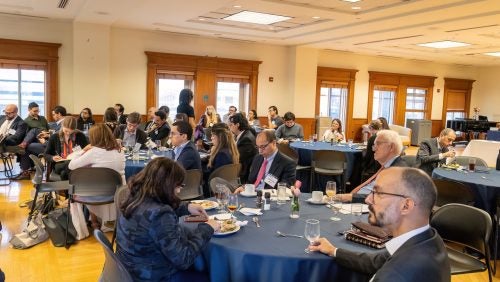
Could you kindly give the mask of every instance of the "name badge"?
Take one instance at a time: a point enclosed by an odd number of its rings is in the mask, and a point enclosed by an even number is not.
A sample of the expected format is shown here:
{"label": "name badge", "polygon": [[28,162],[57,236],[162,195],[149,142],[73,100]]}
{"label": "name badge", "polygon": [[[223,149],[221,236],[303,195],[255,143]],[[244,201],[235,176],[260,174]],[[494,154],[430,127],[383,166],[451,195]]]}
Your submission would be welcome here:
{"label": "name badge", "polygon": [[16,132],[17,131],[13,129],[9,129],[8,132],[9,135],[14,135]]}
{"label": "name badge", "polygon": [[264,182],[272,187],[275,187],[276,183],[277,185],[278,179],[278,178],[271,174],[269,174],[265,177]]}

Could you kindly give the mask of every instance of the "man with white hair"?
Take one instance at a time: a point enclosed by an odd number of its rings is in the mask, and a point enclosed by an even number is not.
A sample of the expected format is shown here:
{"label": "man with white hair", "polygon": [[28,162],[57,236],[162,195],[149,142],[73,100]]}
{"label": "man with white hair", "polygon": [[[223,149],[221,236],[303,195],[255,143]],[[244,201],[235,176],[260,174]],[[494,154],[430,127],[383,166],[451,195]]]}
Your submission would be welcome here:
{"label": "man with white hair", "polygon": [[[18,107],[14,104],[8,104],[3,111],[4,115],[0,116],[0,152],[9,151],[15,152],[19,151],[18,145],[22,142],[27,130],[27,124],[23,120],[18,114]],[[8,148],[12,146],[16,147]]]}
{"label": "man with white hair", "polygon": [[378,171],[364,182],[354,189],[348,194],[339,194],[341,200],[347,202],[363,202],[368,194],[371,193],[377,175],[383,170],[390,167],[407,167],[407,164],[400,156],[403,150],[403,145],[398,133],[391,130],[380,130],[377,134],[373,147],[374,155],[375,160],[380,163],[381,167]]}

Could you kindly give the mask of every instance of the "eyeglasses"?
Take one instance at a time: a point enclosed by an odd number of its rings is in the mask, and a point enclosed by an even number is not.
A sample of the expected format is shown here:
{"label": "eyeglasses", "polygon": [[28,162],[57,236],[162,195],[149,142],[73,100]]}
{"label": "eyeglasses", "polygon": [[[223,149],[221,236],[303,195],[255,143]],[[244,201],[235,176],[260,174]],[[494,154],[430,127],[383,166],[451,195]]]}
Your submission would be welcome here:
{"label": "eyeglasses", "polygon": [[382,144],[387,143],[391,143],[387,141],[377,141],[373,143],[372,149],[374,149],[376,147],[380,146]]}
{"label": "eyeglasses", "polygon": [[380,198],[380,195],[386,195],[399,197],[404,198],[411,198],[407,196],[402,194],[391,193],[387,192],[383,192],[372,190],[370,194],[372,197],[374,205],[375,203],[375,195],[378,195]]}
{"label": "eyeglasses", "polygon": [[263,150],[272,142],[268,142],[268,143],[264,145],[257,146],[255,147],[259,150]]}

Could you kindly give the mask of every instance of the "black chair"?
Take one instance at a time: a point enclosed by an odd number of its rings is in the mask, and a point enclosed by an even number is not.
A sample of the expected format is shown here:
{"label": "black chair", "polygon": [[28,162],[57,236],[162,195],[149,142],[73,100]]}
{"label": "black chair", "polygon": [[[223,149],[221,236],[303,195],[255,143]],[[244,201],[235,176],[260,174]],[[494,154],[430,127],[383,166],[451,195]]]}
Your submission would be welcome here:
{"label": "black chair", "polygon": [[116,208],[116,219],[114,227],[114,230],[111,243],[111,246],[113,246],[116,238],[116,234],[119,222],[119,218],[121,213],[120,207],[123,202],[127,199],[130,194],[130,190],[128,186],[124,185],[119,188],[118,189],[115,193],[114,197],[114,201]]}
{"label": "black chair", "polygon": [[9,152],[0,152],[0,159],[2,162],[3,166],[1,171],[0,172],[4,172],[3,173],[5,177],[1,178],[0,179],[0,186],[6,186],[10,185],[11,181],[10,179],[13,178],[13,167],[12,158],[13,154]]}
{"label": "black chair", "polygon": [[[460,204],[447,204],[436,210],[431,217],[430,225],[436,229],[445,242],[450,262],[452,275],[480,272],[487,270],[490,282],[492,281],[492,270],[490,258],[489,241],[492,231],[492,223],[490,215],[486,212],[480,209],[471,206]],[[450,246],[459,246],[465,249],[471,250],[480,255],[479,259]]]}
{"label": "black chair", "polygon": [[[94,167],[81,167],[70,172],[69,179],[70,189],[68,190],[69,198],[68,206],[73,202],[77,202],[88,205],[100,205],[113,203],[116,190],[122,185],[122,176],[116,171],[110,168]],[[68,218],[67,227],[69,224],[70,213]],[[67,229],[66,231],[65,239],[67,242]],[[65,247],[70,248],[66,241]]]}
{"label": "black chair", "polygon": [[442,206],[446,204],[454,203],[458,203],[473,206],[475,202],[475,198],[474,194],[470,188],[466,185],[462,183],[453,180],[443,179],[433,179],[433,181],[436,186],[438,194],[436,206]]}
{"label": "black chair", "polygon": [[123,282],[134,281],[126,268],[120,261],[114,252],[113,253],[112,245],[102,231],[95,229],[94,232],[94,236],[101,245],[104,251],[105,255],[105,261],[104,265],[99,281],[108,281],[112,282],[117,281]]}
{"label": "black chair", "polygon": [[185,186],[180,191],[178,196],[182,201],[189,200],[198,199],[203,197],[203,190],[201,185],[202,179],[202,174],[201,170],[197,169],[187,170],[184,182]]}
{"label": "black chair", "polygon": [[69,188],[69,182],[67,181],[47,182],[43,182],[44,166],[41,161],[36,155],[30,154],[29,157],[33,161],[35,169],[35,175],[32,180],[35,189],[35,193],[34,197],[28,217],[28,223],[29,223],[33,214],[34,209],[36,205],[37,198],[40,193],[55,192],[60,191],[67,191]]}
{"label": "black chair", "polygon": [[337,176],[337,175],[341,177],[341,183],[338,192],[342,192],[345,191],[345,183],[346,181],[345,172],[347,168],[347,161],[344,153],[339,151],[325,150],[320,150],[313,153],[311,164],[312,168],[311,171],[311,190],[314,190],[314,186],[315,178],[316,174],[323,175],[333,176]]}

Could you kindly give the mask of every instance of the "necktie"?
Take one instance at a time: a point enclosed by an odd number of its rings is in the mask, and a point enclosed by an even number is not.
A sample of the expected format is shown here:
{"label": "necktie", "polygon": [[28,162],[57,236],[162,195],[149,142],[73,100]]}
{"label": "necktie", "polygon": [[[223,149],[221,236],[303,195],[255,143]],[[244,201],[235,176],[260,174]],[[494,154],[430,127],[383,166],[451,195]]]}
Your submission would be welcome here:
{"label": "necktie", "polygon": [[359,185],[351,191],[351,194],[354,194],[358,192],[365,186],[373,181],[378,175],[385,167],[383,165],[377,172],[364,182],[363,183]]}
{"label": "necktie", "polygon": [[254,184],[256,188],[258,185],[261,181],[264,176],[264,175],[266,171],[268,160],[265,158],[263,163],[261,167],[260,168],[258,175]]}

